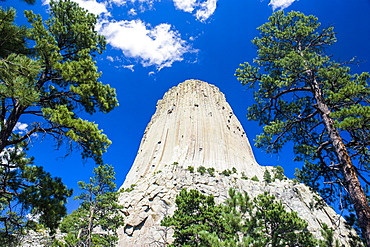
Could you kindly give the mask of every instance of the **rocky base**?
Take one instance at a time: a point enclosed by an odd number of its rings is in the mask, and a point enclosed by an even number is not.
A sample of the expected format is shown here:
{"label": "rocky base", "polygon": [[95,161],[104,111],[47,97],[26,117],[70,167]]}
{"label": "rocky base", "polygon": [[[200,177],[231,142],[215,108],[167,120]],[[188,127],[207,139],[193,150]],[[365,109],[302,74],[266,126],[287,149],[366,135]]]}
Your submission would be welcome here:
{"label": "rocky base", "polygon": [[[214,194],[216,203],[222,203],[228,196],[228,188],[233,187],[240,191],[246,191],[252,198],[266,191],[276,196],[288,210],[292,210],[297,212],[299,217],[305,219],[308,223],[308,229],[313,233],[316,238],[321,238],[321,233],[322,225],[326,224],[331,228],[335,229],[335,239],[345,246],[350,246],[350,235],[356,235],[355,231],[346,227],[345,220],[323,201],[320,196],[312,192],[307,186],[288,180],[279,180],[269,183],[261,181],[254,181],[244,176],[237,172],[227,176],[219,173],[223,171],[216,171],[213,176],[207,173],[201,174],[197,171],[191,172],[180,164],[174,164],[165,166],[163,170],[159,171],[149,177],[139,179],[137,184],[133,184],[123,192],[120,197],[120,203],[124,206],[125,222],[125,226],[119,230],[119,246],[131,247],[138,246],[144,247],[149,246],[165,246],[173,241],[171,228],[160,226],[161,220],[167,215],[172,215],[176,208],[175,201],[176,196],[182,188],[193,189],[198,190],[207,195]],[[272,167],[262,167],[260,168],[272,170]]]}

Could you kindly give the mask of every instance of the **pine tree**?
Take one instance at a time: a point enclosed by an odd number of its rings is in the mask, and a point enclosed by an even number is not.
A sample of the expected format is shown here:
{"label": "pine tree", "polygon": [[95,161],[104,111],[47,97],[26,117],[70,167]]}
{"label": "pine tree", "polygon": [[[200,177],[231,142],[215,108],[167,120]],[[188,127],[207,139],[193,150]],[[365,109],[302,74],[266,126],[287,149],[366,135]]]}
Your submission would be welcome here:
{"label": "pine tree", "polygon": [[248,232],[254,243],[257,243],[257,246],[270,246],[274,247],[293,246],[300,246],[305,247],[312,246],[316,246],[316,242],[311,233],[306,230],[308,223],[297,216],[297,213],[293,211],[287,212],[281,202],[277,202],[274,196],[270,195],[266,192],[253,199],[253,208],[249,210],[250,218],[245,221],[246,232]]}
{"label": "pine tree", "polygon": [[222,217],[222,207],[215,205],[214,198],[212,195],[208,196],[204,195],[196,190],[187,191],[186,189],[182,189],[177,197],[175,201],[178,209],[175,212],[173,216],[167,216],[162,220],[161,225],[169,227],[173,225],[175,241],[169,246],[206,246],[204,241],[199,234],[202,231],[213,231],[217,233],[220,238],[224,238],[229,234],[229,229]]}
{"label": "pine tree", "polygon": [[285,180],[286,178],[284,174],[284,170],[283,167],[282,167],[278,165],[279,166],[276,166],[273,173],[274,173],[274,175],[273,180],[277,180],[275,179],[281,180]]}
{"label": "pine tree", "polygon": [[58,226],[58,222],[62,217],[66,215],[66,209],[64,205],[67,201],[67,198],[72,195],[72,190],[68,189],[62,182],[60,178],[52,177],[50,173],[44,171],[42,167],[33,165],[33,158],[28,158],[25,152],[27,150],[26,143],[22,142],[4,151],[1,158],[0,177],[0,184],[2,188],[0,200],[0,246],[17,246],[28,229],[35,230],[39,228],[46,228],[51,230],[51,234]]}
{"label": "pine tree", "polygon": [[[95,64],[94,57],[105,49],[105,39],[93,29],[98,17],[89,13],[70,0],[50,1],[50,19],[43,21],[41,16],[29,11],[24,11],[31,27],[18,26],[14,22],[16,13],[14,9],[5,10],[0,8],[0,167],[0,240],[8,241],[6,245],[11,245],[13,240],[17,242],[17,236],[40,223],[53,232],[58,225],[58,221],[67,213],[64,204],[72,192],[64,186],[60,178],[54,178],[41,167],[34,164],[34,158],[27,155],[29,141],[35,141],[35,136],[48,136],[54,138],[57,147],[66,146],[68,150],[81,150],[82,159],[92,158],[97,164],[102,164],[102,156],[111,142],[95,123],[82,119],[77,113],[93,114],[98,111],[107,113],[117,106],[115,90],[99,81],[100,74]],[[27,127],[19,131],[20,119],[26,115],[33,121],[23,124]]]}
{"label": "pine tree", "polygon": [[247,193],[236,192],[234,188],[230,188],[229,193],[229,197],[223,205],[215,205],[213,196],[206,196],[195,190],[188,191],[182,190],[176,199],[177,210],[175,211],[173,216],[168,216],[162,221],[162,225],[167,226],[173,226],[175,239],[172,246],[207,246],[218,247],[257,246],[269,246],[273,247],[298,246],[307,247],[312,246],[317,246],[318,242],[313,237],[311,233],[306,230],[307,226],[307,222],[298,217],[296,212],[287,212],[281,202],[276,201],[275,197],[266,192],[251,200]]}
{"label": "pine tree", "polygon": [[119,227],[123,225],[123,218],[119,211],[124,207],[118,204],[118,192],[116,192],[115,175],[113,167],[108,165],[100,165],[93,170],[94,176],[90,178],[90,182],[88,183],[81,181],[79,184],[79,188],[85,191],[75,198],[82,201],[79,208],[63,219],[60,228],[66,235],[62,241],[56,241],[55,246],[84,246],[88,247],[93,246],[114,246],[118,240],[118,236],[116,232]]}
{"label": "pine tree", "polygon": [[263,178],[266,183],[270,183],[273,182],[273,179],[270,172],[269,172],[267,168],[264,172],[264,174]]}
{"label": "pine tree", "polygon": [[348,195],[349,199],[346,203],[352,204],[357,216],[358,221],[368,245],[370,245],[370,207],[365,193],[362,184],[369,184],[366,178],[369,173],[370,109],[369,102],[370,98],[369,73],[350,74],[350,68],[341,63],[334,62],[329,55],[325,55],[325,49],[336,41],[333,27],[322,28],[316,17],[292,11],[286,15],[280,10],[271,16],[268,22],[259,27],[260,34],[252,41],[259,51],[255,61],[256,67],[248,63],[242,64],[235,74],[241,82],[251,88],[257,88],[254,95],[256,103],[248,108],[248,119],[257,121],[264,126],[262,135],[257,136],[256,146],[263,148],[269,152],[279,152],[286,142],[290,141],[294,142],[294,150],[297,161],[304,161],[304,167],[297,174],[298,178],[321,193],[327,201],[340,198],[338,192]]}

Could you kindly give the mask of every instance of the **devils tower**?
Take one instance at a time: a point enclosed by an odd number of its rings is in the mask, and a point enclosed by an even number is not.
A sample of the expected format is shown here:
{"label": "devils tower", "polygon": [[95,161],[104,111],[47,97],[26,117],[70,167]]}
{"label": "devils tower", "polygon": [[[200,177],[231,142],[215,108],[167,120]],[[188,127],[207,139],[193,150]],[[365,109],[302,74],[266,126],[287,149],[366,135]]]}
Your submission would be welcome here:
{"label": "devils tower", "polygon": [[[273,171],[274,167],[264,167],[257,164],[249,142],[246,133],[223,95],[217,87],[198,80],[188,80],[175,87],[171,88],[157,104],[157,109],[145,131],[135,160],[121,188],[120,203],[124,206],[125,226],[119,230],[119,241],[118,246],[126,247],[135,246],[165,246],[172,241],[172,229],[160,226],[160,222],[164,216],[172,214],[176,208],[174,203],[176,195],[183,188],[196,189],[206,194],[214,194],[216,202],[220,203],[226,199],[228,190],[231,186],[241,191],[246,191],[253,197],[266,191],[276,196],[283,203],[287,210],[297,211],[298,215],[309,223],[308,229],[318,237],[322,236],[320,232],[323,223],[336,230],[335,235],[342,244],[349,247],[349,234],[355,234],[353,230],[347,230],[342,217],[336,214],[332,208],[323,203],[321,198],[304,185],[288,180],[281,180],[270,183],[263,182],[263,175],[266,169]],[[196,172],[199,167],[214,169],[214,174]],[[228,170],[233,172],[229,174],[221,173]],[[251,180],[252,176],[258,179]]]}

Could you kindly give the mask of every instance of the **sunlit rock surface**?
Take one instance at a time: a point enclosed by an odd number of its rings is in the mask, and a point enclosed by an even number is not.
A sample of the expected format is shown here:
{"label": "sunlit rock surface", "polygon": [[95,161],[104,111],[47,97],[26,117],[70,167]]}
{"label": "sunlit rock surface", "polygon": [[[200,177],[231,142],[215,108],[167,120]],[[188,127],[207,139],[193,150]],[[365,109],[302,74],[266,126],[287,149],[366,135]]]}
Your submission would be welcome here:
{"label": "sunlit rock surface", "polygon": [[219,171],[234,166],[237,170],[243,171],[248,175],[264,176],[262,170],[256,162],[245,132],[222,93],[214,86],[198,80],[188,80],[169,90],[157,104],[157,109],[146,129],[136,158],[132,167],[122,187],[126,188],[141,178],[149,176],[160,170],[176,161],[184,166],[205,167],[212,167]]}
{"label": "sunlit rock surface", "polygon": [[[337,229],[336,236],[345,246],[349,246],[348,239],[349,231],[345,227],[343,218],[336,214],[332,208],[323,203],[319,196],[311,192],[306,186],[287,180],[276,181],[268,184],[263,181],[263,174],[266,168],[272,172],[274,167],[262,167],[257,164],[245,132],[223,95],[216,86],[197,80],[188,80],[169,90],[157,104],[157,109],[146,129],[135,161],[121,189],[126,191],[120,194],[120,203],[124,206],[125,224],[119,231],[119,246],[126,247],[165,246],[172,241],[172,230],[159,225],[164,216],[173,214],[175,207],[174,199],[182,188],[196,189],[206,194],[213,194],[218,203],[223,202],[227,197],[228,188],[232,187],[246,191],[253,197],[266,191],[274,195],[281,200],[288,210],[296,211],[300,217],[309,222],[309,230],[314,232],[315,236],[320,237],[321,226],[325,223],[330,227]],[[196,169],[201,166],[216,169],[213,176],[207,173],[201,175]],[[223,170],[232,170],[234,166],[237,172],[228,176],[220,174]],[[193,174],[188,169],[189,165],[195,168]],[[255,175],[260,181],[251,181]],[[323,205],[317,207],[318,203]]]}

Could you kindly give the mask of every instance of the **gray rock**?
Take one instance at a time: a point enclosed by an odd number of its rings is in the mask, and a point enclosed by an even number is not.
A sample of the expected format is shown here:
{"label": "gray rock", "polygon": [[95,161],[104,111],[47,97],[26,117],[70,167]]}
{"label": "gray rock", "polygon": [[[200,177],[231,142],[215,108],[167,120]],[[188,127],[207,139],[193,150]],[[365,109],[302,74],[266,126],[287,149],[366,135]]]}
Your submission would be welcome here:
{"label": "gray rock", "polygon": [[[276,196],[288,210],[296,211],[300,217],[306,220],[309,224],[308,228],[318,238],[322,237],[320,231],[324,223],[330,227],[336,229],[335,236],[344,246],[349,246],[349,234],[356,235],[353,229],[346,229],[344,219],[340,216],[330,207],[323,202],[320,207],[314,207],[318,202],[322,202],[321,197],[302,184],[296,184],[289,180],[281,180],[270,183],[263,182],[263,175],[265,170],[273,171],[274,167],[261,167],[256,161],[245,132],[223,95],[218,88],[205,82],[194,80],[188,80],[169,90],[157,104],[157,109],[146,129],[133,165],[121,187],[122,191],[135,185],[131,191],[122,192],[119,199],[124,208],[125,226],[119,229],[119,246],[125,247],[164,246],[173,241],[171,228],[160,226],[160,222],[165,216],[173,214],[176,209],[174,200],[176,196],[182,188],[196,189],[208,195],[213,194],[217,203],[222,203],[228,197],[228,188],[233,187],[240,191],[246,191],[252,198],[266,191]],[[214,177],[207,173],[202,175],[196,170],[202,166],[215,169]],[[223,170],[232,170],[234,166],[238,172],[227,176],[220,174]],[[189,165],[195,168],[193,174],[188,169]],[[255,175],[260,182],[250,180]],[[248,180],[242,179],[249,176]]]}

